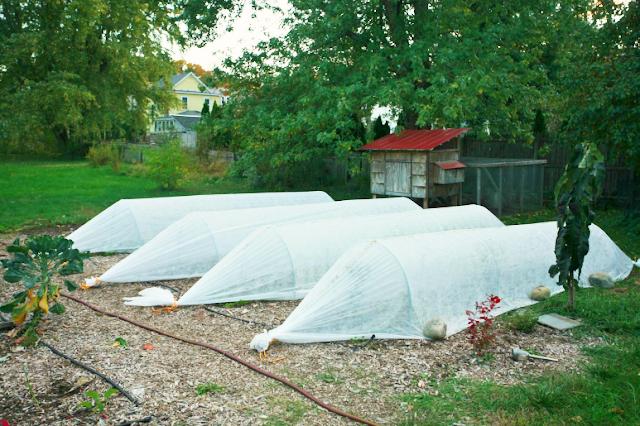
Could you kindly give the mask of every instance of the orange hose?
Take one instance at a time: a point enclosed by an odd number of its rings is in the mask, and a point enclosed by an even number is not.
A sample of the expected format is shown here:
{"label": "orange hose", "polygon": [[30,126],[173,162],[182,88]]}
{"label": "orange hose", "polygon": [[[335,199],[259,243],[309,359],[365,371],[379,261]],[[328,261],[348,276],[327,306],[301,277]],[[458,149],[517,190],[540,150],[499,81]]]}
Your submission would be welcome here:
{"label": "orange hose", "polygon": [[341,416],[356,422],[370,426],[377,426],[374,422],[364,419],[341,410],[321,400],[285,378],[276,375],[244,360],[226,351],[209,344],[173,335],[169,333],[148,325],[143,324],[118,314],[106,311],[98,307],[66,293],[61,293],[62,296],[104,315],[115,318],[151,332],[189,344],[212,350],[254,371],[265,376],[275,380],[287,386],[326,410],[337,415]]}

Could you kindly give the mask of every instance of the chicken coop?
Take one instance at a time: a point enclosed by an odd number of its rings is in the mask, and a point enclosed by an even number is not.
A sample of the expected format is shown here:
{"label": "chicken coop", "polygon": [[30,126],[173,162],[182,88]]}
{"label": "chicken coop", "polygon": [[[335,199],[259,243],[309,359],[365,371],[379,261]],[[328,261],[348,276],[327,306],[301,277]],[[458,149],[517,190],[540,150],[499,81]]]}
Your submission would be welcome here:
{"label": "chicken coop", "polygon": [[539,159],[464,157],[462,159],[466,167],[466,180],[463,186],[463,202],[481,205],[486,207],[499,216],[505,214],[519,213],[538,210],[543,207],[544,168],[548,160]]}
{"label": "chicken coop", "polygon": [[460,161],[460,136],[469,130],[468,128],[455,128],[451,129],[417,130],[406,130],[397,135],[393,134],[387,135],[361,147],[360,150],[370,152],[370,178],[371,192],[373,196],[401,196],[422,199],[424,208],[428,208],[431,200],[437,199],[449,205],[460,205],[462,201],[462,187],[465,177],[465,165]]}

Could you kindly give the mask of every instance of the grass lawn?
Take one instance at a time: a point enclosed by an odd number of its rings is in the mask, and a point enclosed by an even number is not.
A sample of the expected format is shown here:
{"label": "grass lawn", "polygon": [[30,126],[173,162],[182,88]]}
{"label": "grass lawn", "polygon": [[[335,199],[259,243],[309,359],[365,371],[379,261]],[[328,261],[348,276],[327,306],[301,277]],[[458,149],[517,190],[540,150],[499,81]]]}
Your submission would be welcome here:
{"label": "grass lawn", "polygon": [[[583,320],[583,325],[570,334],[579,342],[588,337],[597,337],[601,343],[595,347],[583,347],[589,363],[582,366],[580,373],[546,375],[530,379],[528,383],[514,386],[501,386],[496,383],[449,378],[439,384],[437,394],[405,394],[398,399],[405,404],[404,416],[400,421],[406,424],[435,425],[456,423],[474,424],[528,425],[571,424],[603,425],[608,424],[640,425],[640,274],[636,268],[630,277],[611,290],[593,288],[579,290],[577,297],[577,308],[575,312],[565,310],[566,294],[561,294],[539,304],[519,310],[532,316],[554,312]],[[640,254],[640,218],[637,214],[625,213],[615,210],[599,211],[596,221],[626,253],[636,259]],[[506,224],[527,223],[553,219],[553,212],[549,210],[529,215],[521,215],[503,218]],[[506,322],[519,311],[498,318]]]}
{"label": "grass lawn", "polygon": [[92,167],[86,162],[0,162],[0,199],[2,203],[0,210],[0,232],[26,227],[82,223],[121,198],[131,198],[213,193],[246,192],[250,190],[244,182],[236,180],[204,180],[188,184],[184,189],[175,191],[165,191],[158,189],[156,184],[146,177],[129,175],[126,167],[120,172],[115,172],[109,167]]}
{"label": "grass lawn", "polygon": [[[181,195],[245,192],[253,191],[244,180],[229,178],[220,179],[207,177],[190,181],[181,190],[167,191],[158,189],[156,184],[149,178],[131,173],[132,168],[125,165],[121,172],[115,172],[109,167],[92,167],[86,162],[51,162],[0,162],[0,232],[32,227],[46,226],[58,224],[78,224],[84,222],[119,199]],[[359,187],[336,186],[326,189],[336,199],[370,196]]]}

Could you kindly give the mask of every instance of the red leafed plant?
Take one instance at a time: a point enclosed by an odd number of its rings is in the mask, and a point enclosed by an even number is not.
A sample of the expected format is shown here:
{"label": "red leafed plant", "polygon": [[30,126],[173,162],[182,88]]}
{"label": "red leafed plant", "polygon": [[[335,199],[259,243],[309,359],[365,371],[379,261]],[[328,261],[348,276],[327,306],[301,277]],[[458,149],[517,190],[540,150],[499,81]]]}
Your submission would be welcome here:
{"label": "red leafed plant", "polygon": [[482,356],[488,348],[495,342],[495,335],[493,331],[493,325],[494,319],[490,314],[501,301],[500,297],[491,294],[485,301],[480,302],[476,302],[475,311],[468,310],[466,311],[468,326],[468,339],[473,346],[477,355]]}

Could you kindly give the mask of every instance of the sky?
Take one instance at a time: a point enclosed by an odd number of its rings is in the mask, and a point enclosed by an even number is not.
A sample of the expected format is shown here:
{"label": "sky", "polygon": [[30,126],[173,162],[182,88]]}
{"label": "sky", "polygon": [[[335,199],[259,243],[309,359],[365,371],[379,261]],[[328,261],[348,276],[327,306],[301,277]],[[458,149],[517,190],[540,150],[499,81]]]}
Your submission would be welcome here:
{"label": "sky", "polygon": [[229,57],[236,58],[240,56],[244,50],[252,50],[259,42],[268,40],[272,37],[278,37],[286,34],[286,29],[283,24],[284,17],[289,7],[287,0],[270,0],[270,4],[280,8],[285,12],[277,12],[265,9],[255,10],[250,7],[245,7],[241,15],[233,21],[231,31],[226,31],[226,27],[220,29],[215,40],[200,48],[194,47],[183,50],[176,46],[172,48],[174,59],[183,59],[189,62],[201,65],[206,71],[222,65],[225,58]]}

